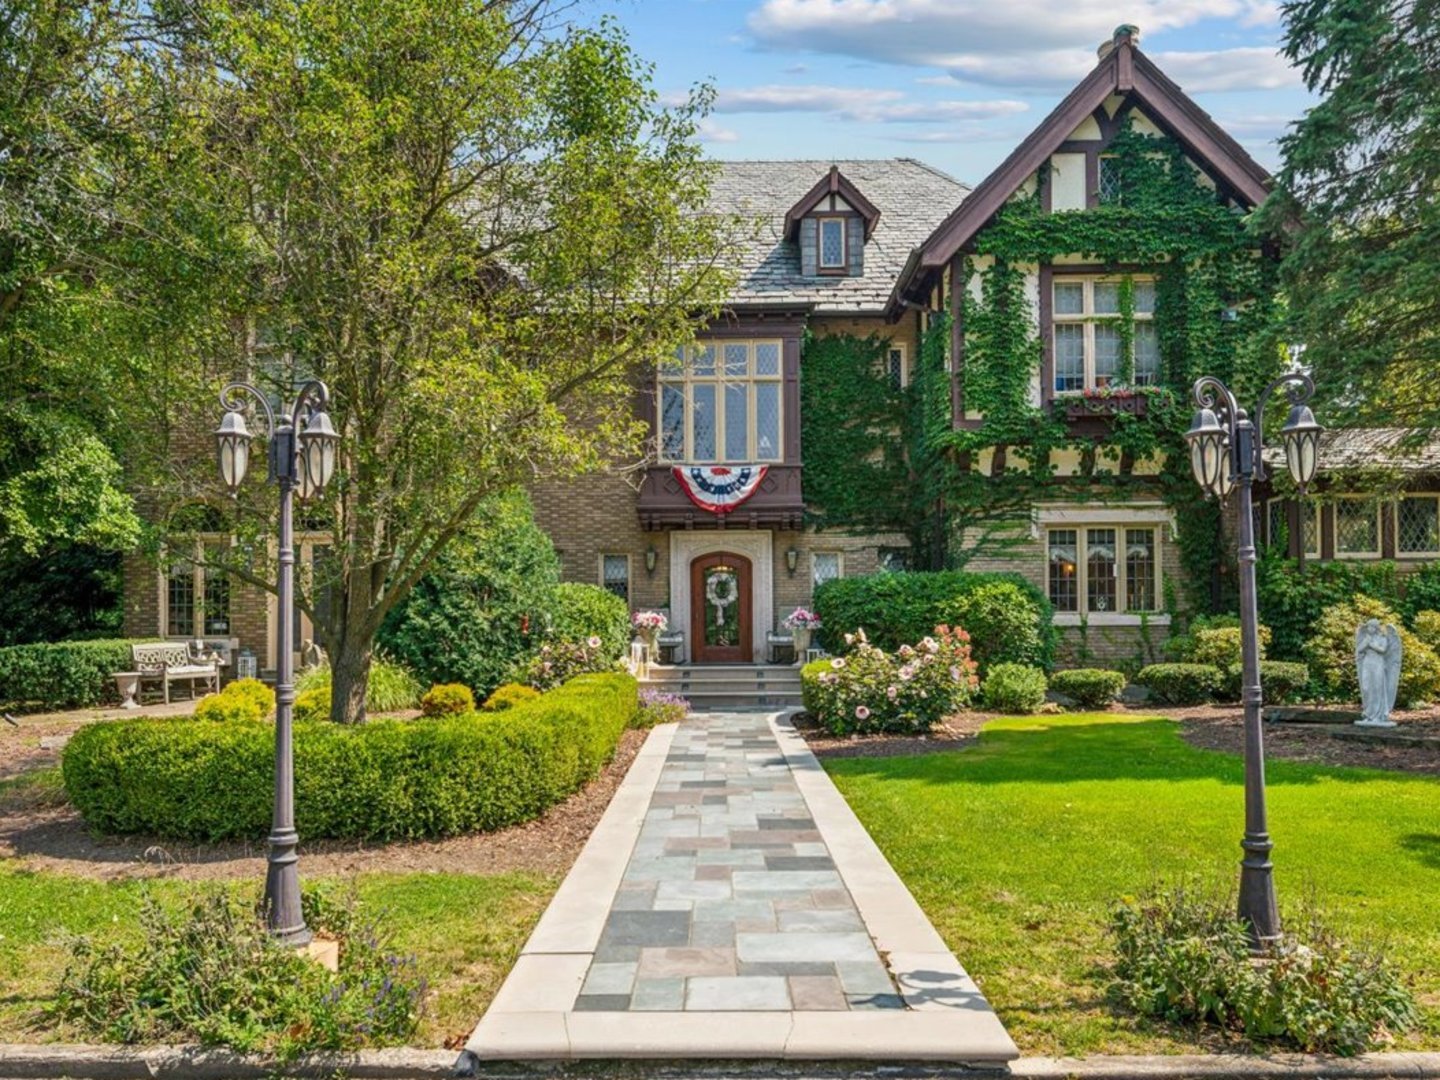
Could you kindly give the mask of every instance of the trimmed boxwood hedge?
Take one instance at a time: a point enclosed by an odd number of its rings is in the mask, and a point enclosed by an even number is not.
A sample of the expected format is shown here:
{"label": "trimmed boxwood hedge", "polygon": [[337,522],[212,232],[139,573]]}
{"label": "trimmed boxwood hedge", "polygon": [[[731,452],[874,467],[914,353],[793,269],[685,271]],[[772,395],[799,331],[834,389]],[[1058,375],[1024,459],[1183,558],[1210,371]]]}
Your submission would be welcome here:
{"label": "trimmed boxwood hedge", "polygon": [[132,669],[131,645],[156,640],[152,638],[107,639],[19,645],[0,648],[0,704],[10,707],[77,708],[94,706],[118,699],[112,675]]}
{"label": "trimmed boxwood hedge", "polygon": [[[352,727],[323,721],[295,723],[296,821],[301,837],[377,841],[439,837],[497,829],[536,817],[593,778],[612,755],[621,733],[638,718],[637,683],[626,673],[581,676],[543,696],[505,712],[408,721],[380,720]],[[272,723],[251,721],[221,723],[182,719],[137,719],[85,726],[62,751],[62,771],[66,792],[89,826],[104,833],[145,833],[171,839],[211,842],[231,838],[263,839],[270,827],[273,774],[274,730]]]}

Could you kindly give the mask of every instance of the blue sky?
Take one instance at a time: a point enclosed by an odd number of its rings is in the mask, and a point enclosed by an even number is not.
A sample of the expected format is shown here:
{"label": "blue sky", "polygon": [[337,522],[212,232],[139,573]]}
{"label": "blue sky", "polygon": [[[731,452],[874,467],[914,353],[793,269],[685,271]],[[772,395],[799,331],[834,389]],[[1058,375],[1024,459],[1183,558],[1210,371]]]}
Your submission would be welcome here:
{"label": "blue sky", "polygon": [[716,108],[705,124],[707,151],[720,158],[916,157],[972,183],[980,181],[1095,63],[1095,47],[1123,22],[1141,27],[1143,50],[1269,168],[1276,163],[1275,139],[1309,101],[1296,75],[1276,52],[1283,28],[1273,0],[1124,0],[1120,4],[1049,0],[591,0],[591,12],[611,14],[626,27],[638,52],[655,65],[656,88],[672,97],[705,80],[717,88]]}

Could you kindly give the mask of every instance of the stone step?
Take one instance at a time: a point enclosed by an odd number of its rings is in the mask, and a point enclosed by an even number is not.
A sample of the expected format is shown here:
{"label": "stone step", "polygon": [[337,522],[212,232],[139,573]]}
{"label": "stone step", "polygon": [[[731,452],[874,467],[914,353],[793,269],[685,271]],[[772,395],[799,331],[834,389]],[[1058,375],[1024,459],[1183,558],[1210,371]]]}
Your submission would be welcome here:
{"label": "stone step", "polygon": [[699,677],[677,676],[657,677],[651,676],[640,679],[643,685],[684,685],[708,688],[731,687],[748,687],[798,688],[802,685],[799,677],[771,676],[748,676],[735,674],[720,676]]}

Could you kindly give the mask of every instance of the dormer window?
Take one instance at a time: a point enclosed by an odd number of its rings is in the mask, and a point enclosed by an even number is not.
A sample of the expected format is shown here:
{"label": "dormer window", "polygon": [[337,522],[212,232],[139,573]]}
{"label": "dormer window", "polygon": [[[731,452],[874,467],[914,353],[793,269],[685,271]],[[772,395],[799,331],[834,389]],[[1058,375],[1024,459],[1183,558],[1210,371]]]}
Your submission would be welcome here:
{"label": "dormer window", "polygon": [[842,277],[863,275],[865,245],[871,238],[880,216],[879,211],[834,165],[787,213],[785,220],[785,235],[798,249],[801,272],[804,276]]}
{"label": "dormer window", "polygon": [[842,274],[847,271],[848,257],[846,219],[842,217],[818,217],[819,237],[819,272]]}

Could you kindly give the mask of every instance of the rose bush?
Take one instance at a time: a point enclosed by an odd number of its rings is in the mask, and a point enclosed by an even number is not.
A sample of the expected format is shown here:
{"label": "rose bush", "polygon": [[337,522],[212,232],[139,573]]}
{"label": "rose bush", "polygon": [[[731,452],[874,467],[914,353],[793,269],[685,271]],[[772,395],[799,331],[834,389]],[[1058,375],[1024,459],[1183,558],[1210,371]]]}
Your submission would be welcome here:
{"label": "rose bush", "polygon": [[902,645],[892,655],[868,642],[863,632],[847,636],[848,655],[807,664],[802,673],[806,706],[825,728],[835,734],[890,732],[910,733],[927,731],[945,716],[970,704],[978,686],[975,662],[971,659],[969,635],[963,630],[942,625],[916,645]]}

